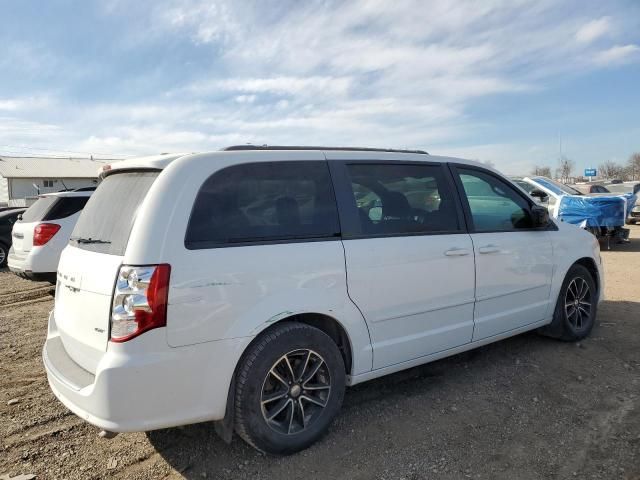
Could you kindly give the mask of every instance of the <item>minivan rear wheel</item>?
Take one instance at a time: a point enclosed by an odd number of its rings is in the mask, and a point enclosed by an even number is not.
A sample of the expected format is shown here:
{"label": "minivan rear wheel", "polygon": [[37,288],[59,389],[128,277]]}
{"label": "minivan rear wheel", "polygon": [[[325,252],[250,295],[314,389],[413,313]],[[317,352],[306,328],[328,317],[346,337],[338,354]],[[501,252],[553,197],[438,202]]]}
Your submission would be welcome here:
{"label": "minivan rear wheel", "polygon": [[0,242],[0,268],[2,268],[6,266],[9,249],[4,243]]}
{"label": "minivan rear wheel", "polygon": [[239,366],[236,379],[235,412],[235,429],[245,441],[260,451],[275,455],[286,455],[305,449],[319,439],[326,431],[341,407],[345,388],[345,371],[343,359],[335,342],[326,334],[317,328],[302,323],[286,322],[275,326],[255,341],[244,355]]}

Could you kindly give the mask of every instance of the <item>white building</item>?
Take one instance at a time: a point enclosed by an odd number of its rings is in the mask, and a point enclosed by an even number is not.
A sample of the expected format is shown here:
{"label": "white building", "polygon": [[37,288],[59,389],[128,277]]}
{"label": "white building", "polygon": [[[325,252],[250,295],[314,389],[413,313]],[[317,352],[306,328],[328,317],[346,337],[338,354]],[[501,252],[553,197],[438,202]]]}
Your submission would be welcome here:
{"label": "white building", "polygon": [[39,194],[55,192],[66,189],[73,189],[95,185],[99,172],[105,164],[113,162],[113,160],[97,160],[86,158],[17,157],[0,156],[0,206],[25,206],[30,204]]}

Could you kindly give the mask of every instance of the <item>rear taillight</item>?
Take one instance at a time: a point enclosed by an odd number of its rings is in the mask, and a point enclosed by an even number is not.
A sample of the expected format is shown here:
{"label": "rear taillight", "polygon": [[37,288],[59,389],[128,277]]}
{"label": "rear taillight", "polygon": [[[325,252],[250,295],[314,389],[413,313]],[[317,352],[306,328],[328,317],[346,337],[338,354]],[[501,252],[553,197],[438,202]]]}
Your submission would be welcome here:
{"label": "rear taillight", "polygon": [[42,223],[37,225],[34,229],[33,242],[33,246],[43,246],[52,239],[59,230],[60,230],[61,226],[57,224],[47,223]]}
{"label": "rear taillight", "polygon": [[170,265],[166,264],[147,266],[122,266],[119,272],[114,292],[111,316],[111,329],[110,336],[112,342],[124,342],[152,329],[166,326],[166,318],[170,271]]}

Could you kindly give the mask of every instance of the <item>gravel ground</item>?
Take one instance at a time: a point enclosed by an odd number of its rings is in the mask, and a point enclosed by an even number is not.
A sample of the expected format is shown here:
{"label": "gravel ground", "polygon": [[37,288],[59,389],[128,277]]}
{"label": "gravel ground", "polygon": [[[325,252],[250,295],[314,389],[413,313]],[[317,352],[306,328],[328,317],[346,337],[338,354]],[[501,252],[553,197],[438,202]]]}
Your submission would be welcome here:
{"label": "gravel ground", "polygon": [[558,478],[640,479],[640,227],[632,227],[632,243],[603,252],[606,274],[606,301],[601,305],[596,326],[590,338],[578,344],[561,343],[530,333],[348,389],[341,414],[324,440],[301,454],[285,458],[264,457],[236,438],[229,446],[217,438],[210,423],[146,433],[123,434],[110,441],[97,436],[98,431],[73,415],[56,400],[48,388],[40,356],[52,300],[46,285],[23,281],[5,271],[0,273],[0,478],[34,473],[39,478],[240,478],[458,479],[471,478],[525,479]]}

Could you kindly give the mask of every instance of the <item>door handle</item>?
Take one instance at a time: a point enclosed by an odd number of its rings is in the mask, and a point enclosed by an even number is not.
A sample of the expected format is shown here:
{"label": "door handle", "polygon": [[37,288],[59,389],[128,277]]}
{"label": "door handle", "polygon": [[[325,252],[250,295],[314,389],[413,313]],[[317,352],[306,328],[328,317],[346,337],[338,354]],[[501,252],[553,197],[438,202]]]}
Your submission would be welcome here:
{"label": "door handle", "polygon": [[452,248],[444,252],[445,257],[446,256],[465,256],[470,254],[469,250],[468,249],[460,248]]}
{"label": "door handle", "polygon": [[497,253],[500,251],[500,247],[496,245],[490,244],[489,245],[483,246],[478,248],[479,253],[484,254]]}

